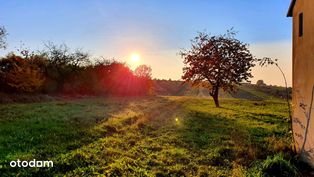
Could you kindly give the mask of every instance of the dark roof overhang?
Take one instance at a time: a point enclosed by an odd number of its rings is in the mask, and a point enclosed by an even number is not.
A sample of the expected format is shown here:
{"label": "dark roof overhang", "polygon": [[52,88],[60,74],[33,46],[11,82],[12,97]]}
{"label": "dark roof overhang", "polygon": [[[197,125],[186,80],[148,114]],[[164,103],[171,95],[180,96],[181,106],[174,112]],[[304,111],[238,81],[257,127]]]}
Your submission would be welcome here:
{"label": "dark roof overhang", "polygon": [[287,17],[292,17],[293,15],[293,10],[296,0],[291,0],[291,2],[288,10]]}

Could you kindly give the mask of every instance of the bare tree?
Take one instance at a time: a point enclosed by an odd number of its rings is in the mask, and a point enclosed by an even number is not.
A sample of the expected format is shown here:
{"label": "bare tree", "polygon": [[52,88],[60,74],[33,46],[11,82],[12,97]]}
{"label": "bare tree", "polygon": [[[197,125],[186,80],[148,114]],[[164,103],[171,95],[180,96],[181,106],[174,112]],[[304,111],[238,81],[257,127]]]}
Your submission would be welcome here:
{"label": "bare tree", "polygon": [[265,57],[261,59],[257,59],[257,62],[258,60],[260,66],[262,67],[270,65],[274,65],[278,68],[282,75],[285,83],[286,97],[287,106],[290,120],[292,120],[290,104],[289,99],[290,95],[289,97],[289,93],[286,77],[283,71],[279,65],[278,64],[278,59],[274,59],[274,60],[268,57]]}
{"label": "bare tree", "polygon": [[286,77],[283,71],[279,65],[278,63],[278,59],[274,59],[274,60],[268,57],[265,57],[261,59],[257,59],[257,62],[258,60],[260,66],[262,67],[266,66],[265,67],[269,65],[275,65],[281,73],[283,77],[285,85],[286,96],[286,100],[288,111],[289,119],[291,123],[291,127],[290,128],[292,132],[292,136],[293,135],[292,118],[291,112],[291,108],[289,98],[290,98],[289,93]]}
{"label": "bare tree", "polygon": [[3,27],[4,26],[0,27],[0,49],[5,49],[7,45],[6,40],[7,33],[5,28]]}

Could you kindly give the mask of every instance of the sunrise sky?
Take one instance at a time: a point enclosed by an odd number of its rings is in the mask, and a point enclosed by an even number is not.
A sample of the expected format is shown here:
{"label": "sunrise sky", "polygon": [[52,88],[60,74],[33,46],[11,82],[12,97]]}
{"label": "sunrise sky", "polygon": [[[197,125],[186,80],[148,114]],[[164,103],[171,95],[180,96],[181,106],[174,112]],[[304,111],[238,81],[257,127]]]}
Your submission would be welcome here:
{"label": "sunrise sky", "polygon": [[[11,51],[15,51],[24,43],[25,47],[35,50],[42,49],[44,43],[50,41],[57,44],[64,43],[73,49],[80,48],[89,52],[93,57],[102,56],[109,58],[114,58],[126,62],[133,68],[140,64],[146,64],[152,67],[154,78],[167,79],[180,79],[183,65],[182,60],[178,54],[181,48],[189,48],[191,39],[200,31],[206,31],[212,34],[223,34],[228,29],[233,27],[239,32],[237,38],[249,44],[252,54],[258,57],[266,56],[278,58],[280,63],[288,78],[289,85],[291,85],[291,19],[286,17],[286,13],[291,0],[265,0],[261,1],[243,0],[142,0],[50,0],[44,1],[36,0],[12,0],[8,1],[0,0],[0,26],[4,26],[9,34],[7,38],[8,48],[0,53],[0,57]],[[279,71],[274,68],[264,68],[254,67],[253,72],[254,77],[251,82],[255,83],[259,79],[263,79],[267,84],[280,85],[285,84]]]}

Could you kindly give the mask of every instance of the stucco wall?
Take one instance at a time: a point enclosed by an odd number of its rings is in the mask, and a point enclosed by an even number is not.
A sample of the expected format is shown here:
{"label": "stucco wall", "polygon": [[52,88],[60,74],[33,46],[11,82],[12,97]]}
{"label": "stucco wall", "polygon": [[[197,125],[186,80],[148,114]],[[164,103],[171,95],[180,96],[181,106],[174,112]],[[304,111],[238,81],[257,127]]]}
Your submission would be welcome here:
{"label": "stucco wall", "polygon": [[[310,119],[308,126],[308,131],[307,135],[305,134],[307,127],[307,117],[309,117],[310,109],[310,104],[312,96],[312,91],[314,84],[314,0],[297,0],[293,10],[293,99],[292,103],[293,109],[293,127],[296,144],[297,151],[301,153],[304,160],[308,161],[314,168],[314,109],[310,116],[313,120]],[[302,11],[303,15],[303,36],[299,38],[299,15]],[[301,152],[302,144],[306,138],[304,149],[305,150]]]}

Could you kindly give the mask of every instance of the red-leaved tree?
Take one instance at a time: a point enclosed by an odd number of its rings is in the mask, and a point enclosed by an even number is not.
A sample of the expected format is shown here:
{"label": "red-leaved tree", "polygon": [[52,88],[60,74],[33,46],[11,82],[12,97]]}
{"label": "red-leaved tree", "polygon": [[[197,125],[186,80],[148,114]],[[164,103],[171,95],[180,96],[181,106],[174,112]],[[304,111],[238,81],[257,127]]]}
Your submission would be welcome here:
{"label": "red-leaved tree", "polygon": [[251,69],[254,65],[254,58],[248,49],[248,45],[235,38],[235,33],[231,28],[225,35],[211,36],[204,33],[200,33],[191,41],[192,45],[190,49],[180,51],[180,55],[184,60],[185,67],[183,69],[184,75],[181,77],[187,82],[191,82],[195,85],[200,84],[206,84],[209,90],[209,94],[213,97],[216,107],[220,107],[218,97],[220,88],[226,91],[234,91],[234,87],[241,82],[246,81],[253,76],[251,74]]}

